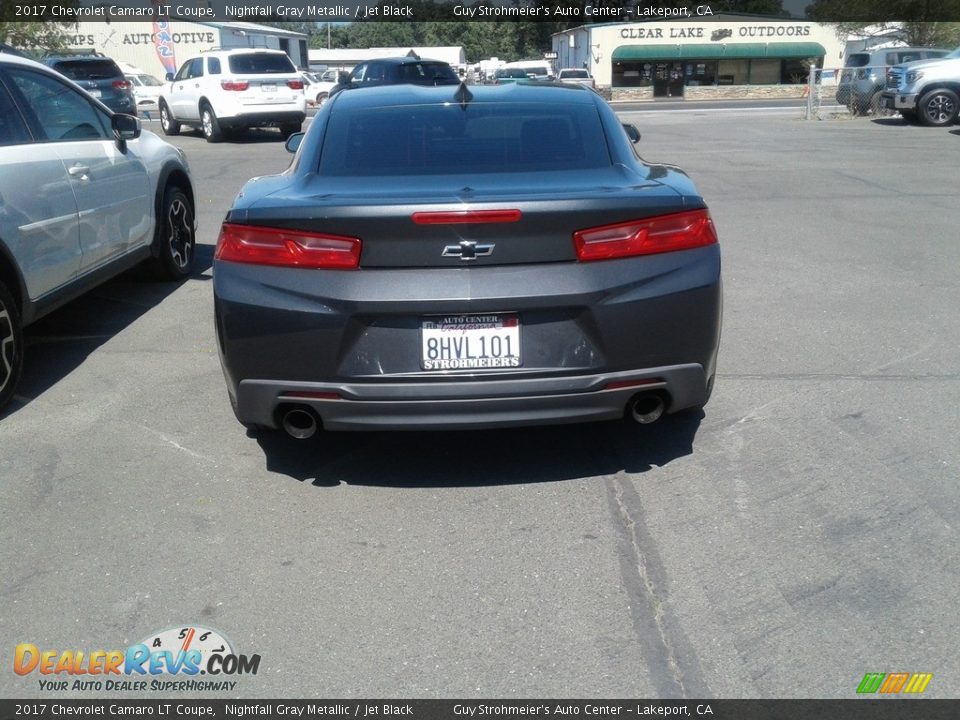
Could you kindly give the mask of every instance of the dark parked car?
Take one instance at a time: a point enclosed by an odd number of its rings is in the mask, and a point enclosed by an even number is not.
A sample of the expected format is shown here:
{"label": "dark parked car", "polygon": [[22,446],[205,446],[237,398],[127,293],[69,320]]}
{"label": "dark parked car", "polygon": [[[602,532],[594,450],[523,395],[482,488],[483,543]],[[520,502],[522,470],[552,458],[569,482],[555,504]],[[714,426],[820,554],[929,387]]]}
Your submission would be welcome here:
{"label": "dark parked car", "polygon": [[613,110],[598,94],[564,86],[517,85],[437,88],[395,86],[338,94],[326,105],[305,135],[292,136],[287,147],[300,146],[288,172],[248,181],[225,218],[215,252],[214,287],[217,336],[230,399],[241,423],[284,430],[296,437],[310,437],[319,426],[332,430],[491,427],[631,418],[650,423],[665,412],[699,408],[709,400],[715,373],[721,318],[720,250],[709,212],[688,176],[675,167],[643,163]]}
{"label": "dark parked car", "polygon": [[117,64],[111,59],[102,55],[68,55],[64,56],[46,56],[41,61],[74,82],[113,111],[137,116],[137,107],[131,84]]}
{"label": "dark parked car", "polygon": [[330,90],[330,96],[346,89],[364,88],[385,85],[408,84],[431,86],[448,85],[459,85],[461,81],[456,71],[447,62],[423,59],[413,56],[386,58],[358,63],[347,76]]}

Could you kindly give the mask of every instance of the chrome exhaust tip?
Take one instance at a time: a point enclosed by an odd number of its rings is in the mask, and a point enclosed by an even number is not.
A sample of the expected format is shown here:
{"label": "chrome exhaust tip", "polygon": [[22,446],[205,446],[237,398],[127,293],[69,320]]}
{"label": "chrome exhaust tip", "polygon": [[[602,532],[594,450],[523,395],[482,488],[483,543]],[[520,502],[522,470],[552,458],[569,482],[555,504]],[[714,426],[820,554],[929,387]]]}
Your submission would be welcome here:
{"label": "chrome exhaust tip", "polygon": [[657,393],[648,393],[635,396],[628,405],[628,410],[632,419],[639,424],[650,424],[656,422],[661,416],[665,409],[665,402],[663,396]]}
{"label": "chrome exhaust tip", "polygon": [[314,435],[318,428],[317,418],[313,412],[304,408],[292,408],[283,413],[282,420],[282,426],[284,431],[291,437],[295,439],[302,440],[308,439]]}

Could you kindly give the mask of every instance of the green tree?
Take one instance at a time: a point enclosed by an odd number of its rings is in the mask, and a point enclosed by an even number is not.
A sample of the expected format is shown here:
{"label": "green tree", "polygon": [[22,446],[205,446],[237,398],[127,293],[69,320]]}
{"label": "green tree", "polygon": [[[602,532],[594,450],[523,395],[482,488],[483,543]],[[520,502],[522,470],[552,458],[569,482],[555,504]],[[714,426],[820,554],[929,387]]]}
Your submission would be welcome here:
{"label": "green tree", "polygon": [[0,20],[0,42],[25,51],[60,50],[67,47],[67,38],[71,30],[75,30],[76,23],[46,21],[42,22],[9,22]]}

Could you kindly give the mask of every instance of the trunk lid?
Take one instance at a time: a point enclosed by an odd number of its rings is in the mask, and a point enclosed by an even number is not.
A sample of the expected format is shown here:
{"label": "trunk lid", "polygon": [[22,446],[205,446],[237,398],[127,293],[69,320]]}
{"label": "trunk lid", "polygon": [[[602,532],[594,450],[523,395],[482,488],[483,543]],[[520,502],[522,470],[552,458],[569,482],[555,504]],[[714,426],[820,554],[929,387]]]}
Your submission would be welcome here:
{"label": "trunk lid", "polygon": [[[572,236],[576,230],[691,209],[684,196],[669,185],[643,178],[623,166],[614,166],[597,170],[549,173],[527,173],[405,178],[402,187],[389,187],[390,178],[322,178],[314,175],[287,190],[273,193],[232,214],[231,221],[358,237],[362,240],[361,267],[392,268],[489,266],[574,261],[576,257]],[[497,222],[415,222],[414,214],[517,210],[520,217],[497,218]]]}

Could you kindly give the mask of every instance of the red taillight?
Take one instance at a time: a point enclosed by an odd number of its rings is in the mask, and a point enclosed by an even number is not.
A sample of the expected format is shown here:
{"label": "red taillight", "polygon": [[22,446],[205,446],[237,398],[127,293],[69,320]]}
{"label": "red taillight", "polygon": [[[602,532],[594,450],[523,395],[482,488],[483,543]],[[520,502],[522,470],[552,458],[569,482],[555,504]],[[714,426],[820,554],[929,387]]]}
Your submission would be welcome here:
{"label": "red taillight", "polygon": [[520,221],[522,211],[515,209],[504,209],[502,210],[450,211],[436,212],[416,212],[412,214],[411,218],[414,223],[423,225],[444,224],[477,224],[508,223]]}
{"label": "red taillight", "polygon": [[288,80],[286,84],[290,89],[297,90],[301,90],[305,87],[303,81],[299,80]]}
{"label": "red taillight", "polygon": [[573,237],[578,260],[591,261],[670,252],[706,246],[717,243],[716,232],[708,211],[703,209],[580,230],[574,233]]}
{"label": "red taillight", "polygon": [[253,264],[320,269],[357,269],[359,262],[362,242],[359,238],[276,228],[223,223],[215,252],[215,258],[224,261]]}
{"label": "red taillight", "polygon": [[121,80],[114,80],[112,83],[112,87],[116,89],[128,89],[131,87],[131,83],[129,81]]}
{"label": "red taillight", "polygon": [[245,81],[221,81],[221,86],[224,91],[246,91],[249,86],[249,82]]}

